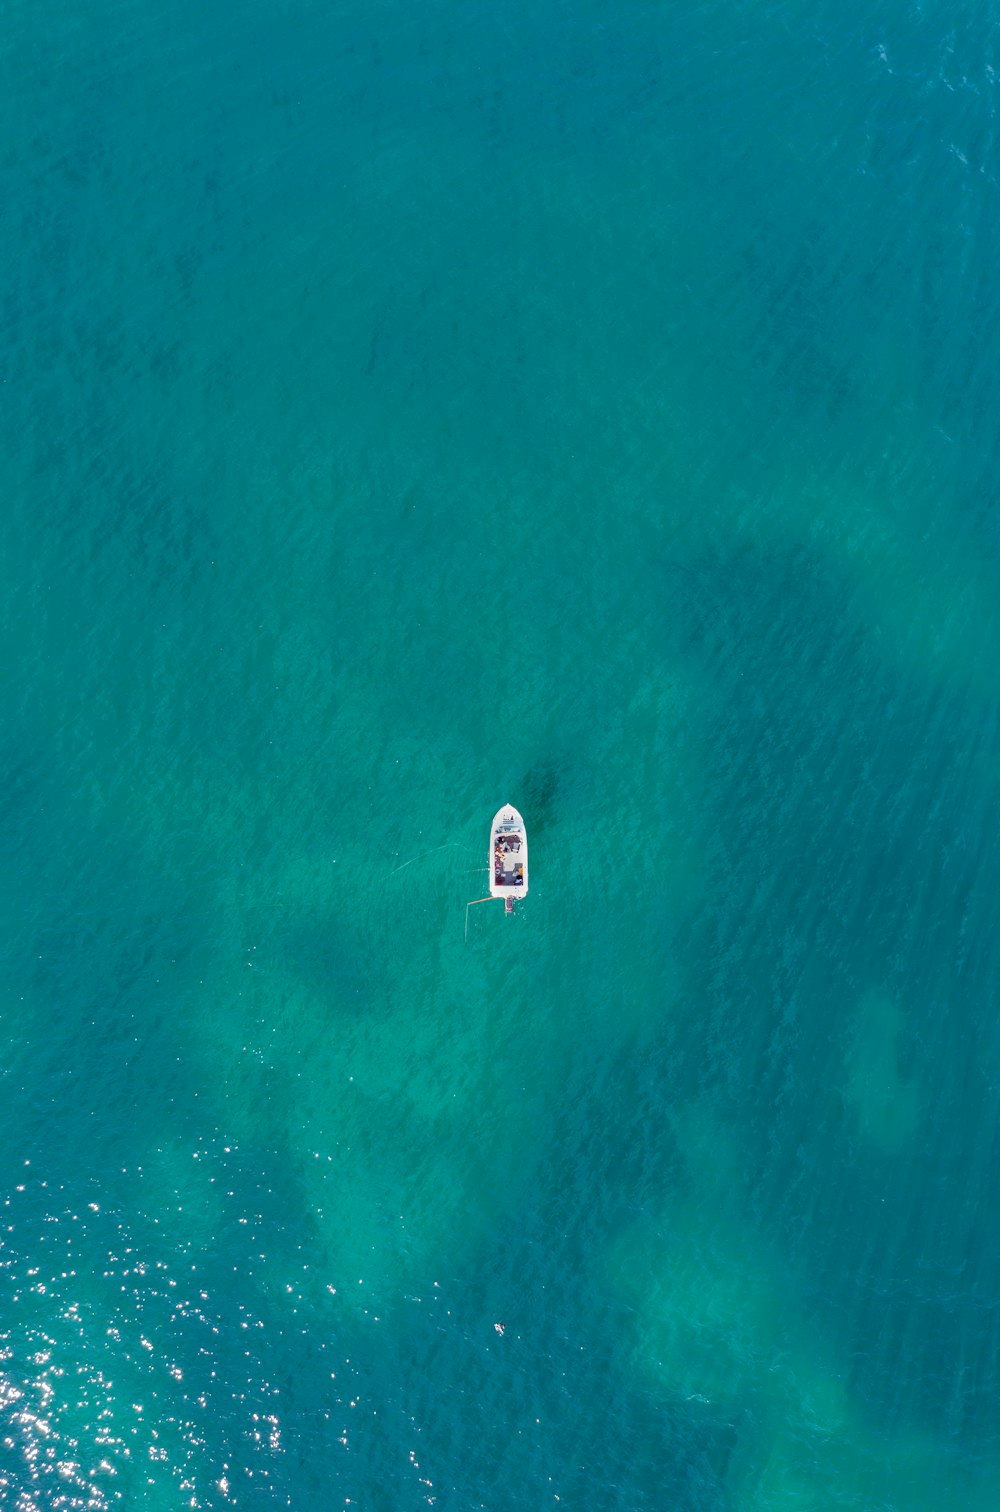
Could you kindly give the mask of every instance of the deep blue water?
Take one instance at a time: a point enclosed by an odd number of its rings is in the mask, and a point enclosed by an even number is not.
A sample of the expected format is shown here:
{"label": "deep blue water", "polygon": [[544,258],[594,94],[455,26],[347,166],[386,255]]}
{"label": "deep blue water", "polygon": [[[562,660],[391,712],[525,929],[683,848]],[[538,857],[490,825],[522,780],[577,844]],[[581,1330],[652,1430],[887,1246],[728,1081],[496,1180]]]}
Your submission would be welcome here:
{"label": "deep blue water", "polygon": [[[1000,755],[998,8],[994,5],[483,4],[253,0],[234,6],[12,2],[0,55],[3,539],[0,908],[0,1503],[16,1512],[144,1507],[631,1512],[993,1512],[1000,1503],[999,967]],[[491,814],[514,801],[530,827],[531,892],[511,921],[481,897]]]}

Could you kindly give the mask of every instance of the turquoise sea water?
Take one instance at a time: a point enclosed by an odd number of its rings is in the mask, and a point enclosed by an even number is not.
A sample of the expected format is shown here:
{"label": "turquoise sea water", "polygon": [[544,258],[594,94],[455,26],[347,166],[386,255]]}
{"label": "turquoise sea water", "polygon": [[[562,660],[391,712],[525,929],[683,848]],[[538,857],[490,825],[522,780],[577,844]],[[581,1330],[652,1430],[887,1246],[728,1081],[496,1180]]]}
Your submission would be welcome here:
{"label": "turquoise sea water", "polygon": [[[248,0],[243,6],[12,0],[0,59],[3,226],[0,879],[0,1503],[14,1512],[142,1507],[639,1512],[993,1512],[1000,1503],[1000,1029],[997,1024],[1000,767],[1000,532],[997,493],[1000,12],[994,4],[694,4]],[[483,893],[490,816],[507,800],[523,809],[531,840],[531,894],[513,917],[464,904]]]}

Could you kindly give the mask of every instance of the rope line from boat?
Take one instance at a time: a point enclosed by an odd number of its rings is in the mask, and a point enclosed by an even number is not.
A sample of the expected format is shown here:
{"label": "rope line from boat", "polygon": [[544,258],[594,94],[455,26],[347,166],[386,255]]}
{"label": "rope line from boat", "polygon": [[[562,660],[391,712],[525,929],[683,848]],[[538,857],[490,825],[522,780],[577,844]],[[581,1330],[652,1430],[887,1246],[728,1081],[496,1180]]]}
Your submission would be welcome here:
{"label": "rope line from boat", "polygon": [[423,852],[419,855],[411,858],[391,870],[389,875],[392,875],[417,861],[422,860],[427,855],[434,854],[445,848],[452,848],[460,846],[460,842],[448,842],[443,845],[434,848],[427,852]]}
{"label": "rope line from boat", "polygon": [[471,907],[484,902],[494,901],[492,895],[486,897],[468,902],[466,906],[465,927],[465,941],[467,944],[468,928],[468,912]]}

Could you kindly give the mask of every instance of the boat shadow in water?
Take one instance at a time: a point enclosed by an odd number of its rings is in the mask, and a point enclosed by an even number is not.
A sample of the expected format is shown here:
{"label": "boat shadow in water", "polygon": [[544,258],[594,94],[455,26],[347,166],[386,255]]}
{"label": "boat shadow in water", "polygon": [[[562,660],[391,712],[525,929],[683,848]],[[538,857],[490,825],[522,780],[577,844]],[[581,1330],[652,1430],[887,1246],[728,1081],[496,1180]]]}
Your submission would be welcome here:
{"label": "boat shadow in water", "polygon": [[513,790],[517,795],[516,800],[529,828],[530,837],[543,833],[556,817],[567,783],[567,766],[550,758],[539,758],[514,786]]}

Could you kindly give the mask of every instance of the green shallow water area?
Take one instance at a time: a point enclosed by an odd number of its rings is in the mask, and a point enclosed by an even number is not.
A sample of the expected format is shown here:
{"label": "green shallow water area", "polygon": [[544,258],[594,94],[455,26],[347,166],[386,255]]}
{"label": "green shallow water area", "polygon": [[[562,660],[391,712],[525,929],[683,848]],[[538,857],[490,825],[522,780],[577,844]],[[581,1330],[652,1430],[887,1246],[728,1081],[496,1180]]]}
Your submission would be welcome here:
{"label": "green shallow water area", "polygon": [[[0,1503],[16,1512],[191,1508],[675,1512],[992,1512],[999,1502],[996,897],[1000,886],[1000,531],[997,518],[996,6],[474,4],[258,0],[236,7],[13,2],[0,58],[5,225],[0,451],[4,477],[0,1071]],[[509,800],[529,824],[532,890],[511,920],[482,897],[490,816]]]}

